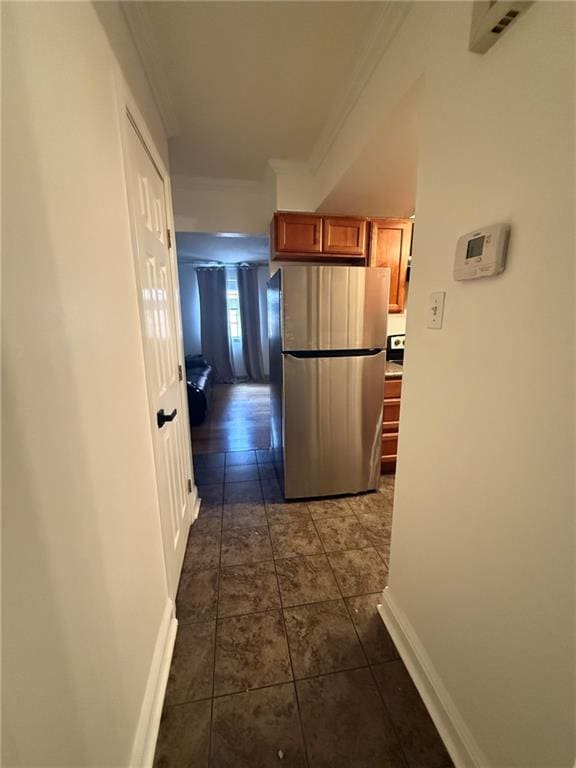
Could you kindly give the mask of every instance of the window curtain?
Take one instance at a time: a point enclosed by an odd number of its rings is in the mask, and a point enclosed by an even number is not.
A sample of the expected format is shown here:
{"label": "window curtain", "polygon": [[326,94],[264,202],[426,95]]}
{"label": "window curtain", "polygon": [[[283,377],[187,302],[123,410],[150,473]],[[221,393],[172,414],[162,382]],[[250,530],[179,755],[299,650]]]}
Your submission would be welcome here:
{"label": "window curtain", "polygon": [[265,374],[262,353],[259,288],[258,271],[257,267],[238,267],[238,285],[243,358],[249,380],[258,382],[265,381]]}
{"label": "window curtain", "polygon": [[231,361],[226,294],[226,272],[224,268],[198,268],[197,272],[200,302],[202,352],[208,362],[214,368],[214,382],[231,383],[235,380]]}

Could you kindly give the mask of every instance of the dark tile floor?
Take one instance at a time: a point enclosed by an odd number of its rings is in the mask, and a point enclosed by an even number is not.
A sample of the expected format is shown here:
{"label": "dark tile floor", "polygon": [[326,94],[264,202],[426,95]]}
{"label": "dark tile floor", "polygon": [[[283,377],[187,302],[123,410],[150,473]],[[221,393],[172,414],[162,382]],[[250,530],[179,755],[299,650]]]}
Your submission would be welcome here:
{"label": "dark tile floor", "polygon": [[202,502],[199,518],[192,526],[177,600],[178,631],[155,759],[155,768],[271,768],[275,766],[319,768],[448,768],[453,765],[376,609],[387,578],[393,495],[393,478],[383,477],[379,493],[326,501],[284,503],[266,450],[195,456],[195,474]]}

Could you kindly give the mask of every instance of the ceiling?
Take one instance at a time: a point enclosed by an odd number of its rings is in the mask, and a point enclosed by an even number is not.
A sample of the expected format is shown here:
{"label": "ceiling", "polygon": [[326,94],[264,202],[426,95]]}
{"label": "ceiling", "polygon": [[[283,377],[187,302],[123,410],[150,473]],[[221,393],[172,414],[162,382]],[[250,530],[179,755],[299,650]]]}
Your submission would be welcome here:
{"label": "ceiling", "polygon": [[230,233],[211,234],[207,233],[183,232],[176,232],[176,245],[177,255],[179,263],[200,264],[208,263],[231,264],[261,262],[268,262],[269,252],[269,238],[265,236],[252,236]]}
{"label": "ceiling", "polygon": [[383,126],[378,126],[361,151],[319,207],[320,212],[346,215],[408,217],[414,213],[416,196],[419,137],[419,116],[423,92],[423,81],[419,79],[395,107],[393,117]]}
{"label": "ceiling", "polygon": [[172,174],[262,180],[268,159],[307,161],[331,114],[340,106],[349,79],[362,56],[372,28],[384,4],[379,2],[125,2],[125,10],[158,100],[171,115],[170,161]]}

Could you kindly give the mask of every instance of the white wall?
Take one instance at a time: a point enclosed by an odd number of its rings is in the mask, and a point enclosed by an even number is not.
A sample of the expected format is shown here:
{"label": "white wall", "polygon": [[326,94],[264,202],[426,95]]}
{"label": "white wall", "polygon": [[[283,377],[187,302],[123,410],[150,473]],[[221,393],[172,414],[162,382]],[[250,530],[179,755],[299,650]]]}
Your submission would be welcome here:
{"label": "white wall", "polygon": [[143,74],[142,63],[140,56],[133,42],[132,34],[127,24],[121,7],[121,3],[116,0],[106,0],[106,2],[94,1],[93,6],[107,37],[115,57],[121,67],[125,78],[134,97],[146,119],[147,127],[164,162],[168,167],[168,145],[162,120],[157,108],[147,77]]}
{"label": "white wall", "polygon": [[[318,207],[319,211],[325,213],[379,217],[383,216],[405,218],[413,214],[415,206],[418,163],[418,144],[420,124],[420,109],[424,84],[422,77],[393,106],[393,110],[380,120],[371,119],[372,129],[371,136],[353,158],[350,164]],[[379,100],[370,111],[377,112],[385,101]],[[401,3],[396,3],[392,8],[396,9]]]}
{"label": "white wall", "polygon": [[179,261],[178,266],[183,332],[184,355],[202,353],[201,334],[201,322],[198,284],[196,266]]}
{"label": "white wall", "polygon": [[388,314],[387,334],[389,335],[405,333],[406,325],[406,313],[402,313],[398,314]]}
{"label": "white wall", "polygon": [[136,294],[110,48],[91,3],[3,3],[3,96],[4,222],[3,479],[3,764],[7,766],[124,766],[128,764],[155,643],[167,599]]}
{"label": "white wall", "polygon": [[[410,294],[390,577],[384,600],[405,622],[412,639],[450,699],[481,768],[560,768],[574,763],[574,163],[574,4],[548,2],[535,4],[484,57],[467,52],[471,5],[464,3],[416,4],[381,66],[397,78],[387,91],[385,75],[376,76],[384,103],[423,71],[425,76],[416,208],[418,217]],[[507,271],[496,279],[457,284],[451,277],[455,243],[460,234],[500,220],[513,224]],[[444,329],[436,332],[425,328],[428,294],[440,290],[447,291]]]}
{"label": "white wall", "polygon": [[319,202],[316,187],[316,180],[307,163],[274,159],[269,161],[269,173],[275,188],[275,210],[311,212],[315,210]]}
{"label": "white wall", "polygon": [[272,203],[271,198],[272,192],[271,185],[273,180],[270,176],[263,183],[230,179],[207,179],[176,176],[172,178],[172,191],[176,231],[213,233],[226,232],[259,235],[268,233],[271,217]]}

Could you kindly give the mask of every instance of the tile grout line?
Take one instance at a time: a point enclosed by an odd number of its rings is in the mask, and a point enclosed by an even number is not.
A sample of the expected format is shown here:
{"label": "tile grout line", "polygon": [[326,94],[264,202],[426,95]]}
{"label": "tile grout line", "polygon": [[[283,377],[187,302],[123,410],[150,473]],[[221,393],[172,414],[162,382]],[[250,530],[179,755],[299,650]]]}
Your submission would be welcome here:
{"label": "tile grout line", "polygon": [[[368,668],[371,679],[384,708],[386,714],[390,723],[399,748],[400,752],[405,764],[405,768],[409,768],[409,764],[406,756],[393,719],[384,699],[379,687],[376,681],[371,662],[365,650],[350,611],[346,598],[343,594],[330,560],[329,555],[325,548],[324,543],[315,525],[315,521],[313,520],[314,527],[325,551],[325,554],[334,578],[341,593],[342,601],[357,638],[362,653],[367,663],[366,667],[362,667],[358,669]],[[388,575],[388,567],[386,563],[386,572]],[[362,527],[363,531],[365,530],[360,521],[358,521]],[[350,670],[339,670],[342,671],[352,671]],[[374,546],[374,550],[379,554]],[[358,518],[354,515],[357,520]]]}
{"label": "tile grout line", "polygon": [[[347,600],[355,596],[350,596],[347,598],[343,596],[343,602],[357,638],[363,654],[367,662],[367,666],[369,673],[377,692],[378,696],[382,702],[385,711],[388,717],[402,756],[404,760],[406,768],[408,768],[409,764],[406,756],[394,721],[385,701],[381,691],[377,683],[373,670],[373,665],[365,649],[354,621]],[[398,659],[391,659],[386,662],[381,663],[390,663]],[[329,558],[328,559],[331,568],[332,567]],[[370,594],[378,594],[376,593],[367,593]]]}
{"label": "tile grout line", "polygon": [[[274,568],[280,604],[280,613],[285,635],[292,676],[292,682],[296,705],[296,709],[298,716],[300,731],[306,764],[308,768],[310,767],[310,762],[306,740],[303,725],[300,705],[292,656],[284,612],[284,609],[276,564],[276,559],[274,556],[274,551],[268,522],[268,527],[273,557]],[[264,489],[261,482],[261,490],[264,497]],[[268,514],[266,510],[266,517],[268,521]]]}
{"label": "tile grout line", "polygon": [[[275,503],[267,499],[264,490],[263,479],[258,470],[260,493],[265,512],[266,522],[266,526],[271,547],[272,559],[276,581],[277,590],[280,601],[280,611],[286,639],[292,674],[292,682],[296,697],[296,701],[302,738],[307,761],[309,762],[306,741],[304,737],[304,730],[302,724],[302,717],[296,683],[296,677],[292,660],[292,654],[290,646],[284,613],[285,608],[295,608],[301,605],[313,605],[314,603],[304,603],[291,606],[284,606],[280,589],[276,560],[295,559],[306,556],[300,554],[289,557],[277,557],[272,544],[272,540],[270,532],[270,519],[268,515],[267,503]],[[369,668],[371,677],[387,714],[397,741],[402,756],[406,765],[408,765],[395,725],[378,686],[376,682],[372,668],[372,664],[368,658],[361,641],[355,624],[352,618],[349,607],[346,600],[357,595],[349,595],[345,598],[331,563],[328,552],[316,524],[317,522],[312,516],[310,510],[310,505],[304,503],[308,510],[309,520],[307,523],[311,522],[314,530],[317,536],[335,582],[340,598],[344,604],[346,612],[351,622],[363,656],[366,661],[366,665],[352,668],[353,669],[362,669]],[[216,696],[214,692],[215,688],[216,641],[216,629],[219,618],[219,604],[221,580],[222,562],[222,537],[224,529],[223,526],[223,505],[222,512],[220,530],[220,551],[218,571],[218,583],[217,604],[215,628],[215,642],[214,657],[213,680],[213,689],[211,713],[209,756],[211,760],[213,728],[213,720],[214,700],[231,693],[241,693],[239,692],[231,692]],[[377,550],[375,545],[372,541],[371,534],[364,526],[351,505],[347,505],[351,510],[351,515],[360,525],[369,542],[369,547],[375,550],[388,572],[388,566],[382,554]],[[322,674],[299,678],[303,680],[313,679],[334,673],[334,671]],[[269,612],[275,609],[269,609],[264,611],[254,611],[238,615],[251,615],[259,613]],[[232,530],[247,529],[260,526],[239,526],[238,529],[229,529]],[[275,683],[268,686],[262,686],[249,690],[257,690],[261,688],[272,687],[279,684]],[[226,483],[224,475],[224,480],[222,483],[222,490],[225,498],[225,489]],[[353,547],[352,549],[359,550],[368,548],[368,547]],[[315,601],[316,603],[321,602],[335,602],[334,599],[327,601]],[[241,563],[240,565],[252,565],[257,563]],[[256,503],[254,502],[228,502],[231,503]],[[340,518],[340,515],[334,515],[333,518]],[[351,670],[337,670],[337,672],[349,671]],[[280,503],[286,503],[286,500],[280,500]],[[260,562],[270,562],[270,560],[265,560]],[[372,591],[365,594],[374,594]],[[338,551],[348,551],[345,549]],[[390,662],[397,660],[391,659]]]}
{"label": "tile grout line", "polygon": [[[395,737],[406,768],[410,768],[410,764],[407,757],[395,722],[385,700],[381,690],[376,680],[372,664],[369,662],[368,668],[374,686],[375,686],[378,696],[381,701],[386,714]],[[396,658],[385,663],[389,663],[398,661]]]}
{"label": "tile grout line", "polygon": [[[376,594],[381,594],[377,591],[365,592],[343,597],[336,582],[337,587],[339,591],[339,596],[325,599],[293,604],[284,604],[280,593],[281,609],[295,609],[328,602],[336,602],[341,599],[345,601],[353,598],[370,596]],[[237,614],[231,614],[218,616],[218,619],[238,618],[266,613],[279,609],[275,608],[268,608],[245,612]],[[254,565],[265,563],[274,563],[274,560],[266,560],[264,561],[258,561],[254,563],[245,563],[228,566],[224,566],[224,570],[229,567],[232,568]],[[205,620],[197,620],[199,621],[179,622],[179,626],[191,626],[204,623],[209,623]],[[275,567],[275,572],[277,575],[277,570]]]}
{"label": "tile grout line", "polygon": [[[325,547],[324,543],[317,529],[313,520],[314,525],[323,547],[331,572],[340,592],[342,601],[343,602],[359,643],[360,647],[369,667],[370,661],[362,643],[346,601],[354,596],[345,597],[341,589],[335,572],[330,561],[329,554]],[[376,594],[372,592],[367,594]]]}
{"label": "tile grout line", "polygon": [[[323,541],[313,520],[314,527],[323,547],[328,563],[341,595],[345,610],[351,623],[362,654],[366,661],[366,665],[356,669],[368,669],[371,678],[388,717],[402,757],[405,764],[405,768],[410,768],[400,740],[390,713],[383,699],[383,697],[376,682],[371,663],[367,653],[365,650],[354,622],[347,603],[347,598],[343,595],[342,591]],[[339,670],[339,672],[346,671],[352,670]]]}
{"label": "tile grout line", "polygon": [[340,595],[340,599],[345,602],[345,599],[341,589],[340,584],[337,578],[331,563],[330,558],[323,541],[317,528],[314,520],[312,517],[312,524],[319,540],[325,557],[329,567],[330,571],[335,582]]}
{"label": "tile grout line", "polygon": [[[393,718],[387,706],[380,688],[377,683],[373,669],[373,665],[362,643],[358,630],[351,614],[350,607],[347,602],[347,598],[343,599],[345,607],[366,660],[369,673],[378,696],[382,703],[385,712],[388,717],[391,726],[399,748],[400,752],[405,764],[406,768],[408,768],[409,764]],[[355,513],[355,518],[357,519],[368,539],[370,542],[369,533]],[[374,545],[372,543],[372,547],[383,561],[382,557]],[[388,564],[384,562],[386,569],[386,573],[388,576]],[[388,661],[397,661],[395,659]]]}
{"label": "tile grout line", "polygon": [[[276,682],[252,687],[245,689],[227,691],[218,695],[209,697],[203,697],[196,699],[188,699],[184,701],[180,701],[166,706],[167,709],[170,709],[204,701],[210,701],[223,698],[230,696],[243,695],[243,694],[291,684],[295,686],[296,682],[309,681],[327,677],[344,672],[351,672],[370,668],[370,663],[360,666],[356,666],[334,671],[318,673],[314,675],[310,675],[280,682]],[[381,663],[382,665],[394,663],[398,663],[399,659],[392,659]]]}
{"label": "tile grout line", "polygon": [[[212,759],[213,729],[214,723],[215,680],[217,646],[219,603],[220,598],[221,576],[222,547],[223,529],[223,506],[222,511],[220,530],[217,582],[216,605],[215,617],[214,640],[213,668],[212,671],[212,690],[210,720],[210,734],[208,748],[208,766],[210,766]],[[226,453],[224,460],[226,466]]]}
{"label": "tile grout line", "polygon": [[[353,671],[364,669],[368,669],[369,665],[365,664],[366,665],[352,667],[341,670],[320,673],[297,678],[290,680],[252,687],[246,690],[244,689],[225,692],[214,697],[216,699],[222,698],[228,696],[252,692],[275,687],[292,684],[296,689],[296,682],[308,681],[326,677],[342,672]],[[194,703],[193,701],[185,703]],[[181,706],[179,704],[172,706]]]}
{"label": "tile grout line", "polygon": [[[356,637],[362,654],[367,662],[366,667],[360,667],[360,669],[369,668],[371,677],[381,699],[382,697],[379,690],[371,670],[371,664],[363,645],[349,609],[346,598],[343,593],[336,575],[331,563],[330,558],[323,541],[313,519],[312,522],[322,545],[331,572],[341,596],[341,599],[353,628]],[[405,759],[404,753],[397,735],[394,728],[394,732],[402,753],[402,757]],[[351,671],[349,670],[339,670],[342,671]],[[387,714],[389,715],[387,708],[386,710]],[[356,515],[353,516],[357,519]]]}

